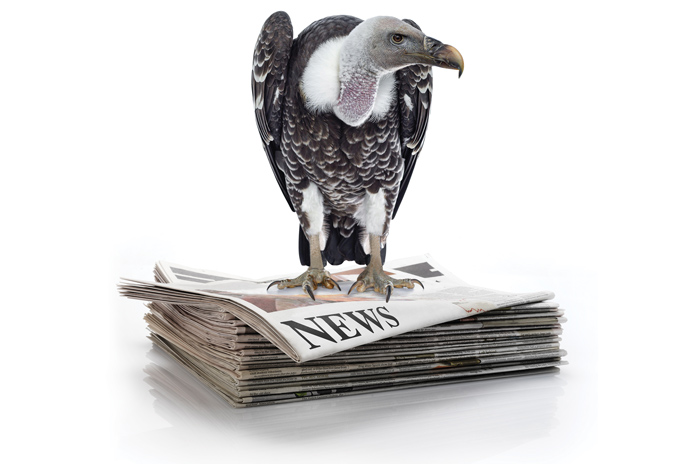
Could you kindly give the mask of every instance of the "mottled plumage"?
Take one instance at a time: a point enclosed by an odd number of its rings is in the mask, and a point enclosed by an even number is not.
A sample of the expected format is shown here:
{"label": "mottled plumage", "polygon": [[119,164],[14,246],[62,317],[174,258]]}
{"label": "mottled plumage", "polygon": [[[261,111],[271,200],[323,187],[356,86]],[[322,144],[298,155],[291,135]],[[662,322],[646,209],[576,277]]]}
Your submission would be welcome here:
{"label": "mottled plumage", "polygon": [[[266,153],[278,183],[289,205],[297,214],[301,225],[299,251],[302,264],[311,265],[309,238],[317,235],[324,260],[332,264],[353,260],[360,264],[368,264],[371,252],[370,235],[380,236],[382,261],[390,223],[403,198],[425,138],[432,91],[432,69],[422,56],[414,65],[395,64],[393,60],[406,60],[405,55],[397,55],[390,43],[386,49],[395,55],[375,57],[361,46],[376,36],[383,40],[385,27],[395,43],[403,41],[403,33],[424,41],[420,45],[431,52],[447,47],[421,33],[417,25],[408,19],[401,22],[392,18],[373,18],[349,35],[363,21],[350,16],[333,16],[314,22],[293,39],[291,21],[285,12],[276,12],[265,22],[256,46],[253,64],[252,86],[257,123]],[[431,58],[429,63],[461,70],[461,56],[457,65],[440,56]]]}

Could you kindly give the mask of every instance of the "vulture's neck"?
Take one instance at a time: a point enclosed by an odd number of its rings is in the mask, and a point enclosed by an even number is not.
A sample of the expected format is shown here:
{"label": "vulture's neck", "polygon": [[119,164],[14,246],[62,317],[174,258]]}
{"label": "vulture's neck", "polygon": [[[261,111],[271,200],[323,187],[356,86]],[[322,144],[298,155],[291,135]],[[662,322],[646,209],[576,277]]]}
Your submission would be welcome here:
{"label": "vulture's neck", "polygon": [[345,123],[352,126],[358,126],[370,119],[380,119],[386,115],[395,99],[395,79],[393,73],[382,72],[371,64],[362,53],[357,53],[355,47],[348,47],[346,43],[347,38],[332,39],[321,45],[312,55],[302,77],[302,85],[306,100],[307,108],[315,112],[332,112]]}

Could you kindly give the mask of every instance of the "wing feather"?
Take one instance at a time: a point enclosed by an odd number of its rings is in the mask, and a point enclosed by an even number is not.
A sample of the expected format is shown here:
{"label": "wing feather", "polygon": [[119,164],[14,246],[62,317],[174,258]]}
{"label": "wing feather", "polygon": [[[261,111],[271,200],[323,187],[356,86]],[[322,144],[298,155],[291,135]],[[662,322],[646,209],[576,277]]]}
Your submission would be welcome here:
{"label": "wing feather", "polygon": [[[400,116],[400,126],[402,155],[404,163],[404,171],[392,216],[394,218],[405,194],[418,158],[423,146],[429,117],[432,94],[432,67],[425,65],[414,65],[397,71],[397,93]],[[407,23],[420,30],[417,24],[411,20],[403,19]]]}
{"label": "wing feather", "polygon": [[284,100],[289,60],[293,39],[293,30],[290,18],[285,12],[280,11],[273,14],[264,23],[255,47],[252,70],[251,83],[257,125],[266,154],[278,184],[290,208],[294,210],[286,185],[284,174],[277,165],[275,160],[280,150],[280,136],[282,124],[282,104]]}

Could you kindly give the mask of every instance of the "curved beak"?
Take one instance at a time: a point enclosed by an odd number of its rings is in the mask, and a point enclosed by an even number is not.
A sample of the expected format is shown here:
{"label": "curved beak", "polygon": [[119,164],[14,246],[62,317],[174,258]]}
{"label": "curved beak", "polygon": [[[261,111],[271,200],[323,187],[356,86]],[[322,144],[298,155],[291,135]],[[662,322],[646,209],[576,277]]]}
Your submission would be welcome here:
{"label": "curved beak", "polygon": [[435,52],[431,53],[437,66],[450,69],[457,69],[459,72],[457,77],[461,77],[464,69],[464,64],[462,56],[457,49],[450,45],[441,45]]}
{"label": "curved beak", "polygon": [[443,43],[433,38],[426,36],[423,41],[423,50],[418,53],[409,53],[410,55],[423,58],[427,64],[449,69],[454,69],[459,71],[458,77],[461,77],[464,69],[464,62],[461,53],[454,47]]}
{"label": "curved beak", "polygon": [[461,77],[464,69],[464,64],[462,56],[458,50],[453,46],[444,44],[437,40],[426,36],[424,40],[424,47],[433,60],[435,65],[440,67],[459,70],[458,77]]}

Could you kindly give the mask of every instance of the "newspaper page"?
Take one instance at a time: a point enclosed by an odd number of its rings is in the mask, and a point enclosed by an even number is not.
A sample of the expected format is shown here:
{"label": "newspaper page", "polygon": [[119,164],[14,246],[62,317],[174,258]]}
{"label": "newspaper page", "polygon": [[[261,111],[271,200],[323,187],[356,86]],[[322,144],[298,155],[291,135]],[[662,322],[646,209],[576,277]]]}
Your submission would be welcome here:
{"label": "newspaper page", "polygon": [[[402,289],[393,293],[388,303],[384,296],[373,291],[346,293],[364,267],[356,267],[335,271],[332,276],[344,290],[317,288],[314,301],[299,288],[278,290],[275,286],[267,290],[269,283],[277,278],[252,280],[217,272],[195,269],[161,261],[156,266],[157,283],[123,279],[119,286],[122,295],[135,299],[196,307],[201,310],[219,314],[222,321],[241,321],[240,334],[253,333],[262,335],[270,344],[258,339],[239,339],[230,341],[243,351],[247,349],[274,348],[280,350],[296,362],[307,362],[387,338],[451,321],[472,317],[497,309],[532,303],[532,311],[541,312],[557,305],[549,305],[545,302],[555,296],[552,292],[512,293],[468,285],[442,267],[427,255],[388,262],[384,267],[385,272],[394,278],[420,279],[425,288]],[[474,322],[480,327],[498,326],[497,320],[489,321]],[[553,323],[561,315],[553,313],[548,315]],[[522,329],[536,329],[536,325],[528,327],[525,319]]]}
{"label": "newspaper page", "polygon": [[232,382],[229,376],[172,345],[164,339],[152,334],[152,341],[178,361],[203,382],[219,393],[231,405],[238,408],[348,396],[373,392],[382,392],[429,386],[535,374],[552,374],[558,372],[558,367],[567,363],[558,358],[531,361],[521,364],[489,367],[477,365],[447,370],[443,368],[435,369],[420,375],[411,374],[395,377],[371,378],[343,384],[303,385],[298,384],[284,392],[279,389],[255,392],[239,388],[237,384]]}

